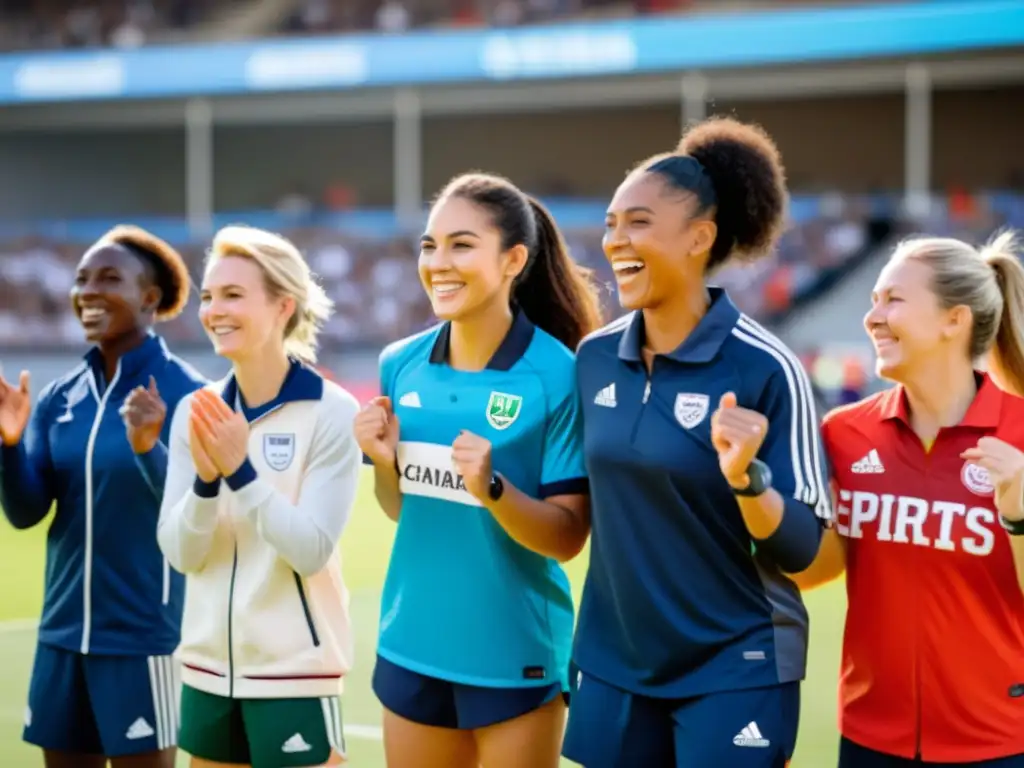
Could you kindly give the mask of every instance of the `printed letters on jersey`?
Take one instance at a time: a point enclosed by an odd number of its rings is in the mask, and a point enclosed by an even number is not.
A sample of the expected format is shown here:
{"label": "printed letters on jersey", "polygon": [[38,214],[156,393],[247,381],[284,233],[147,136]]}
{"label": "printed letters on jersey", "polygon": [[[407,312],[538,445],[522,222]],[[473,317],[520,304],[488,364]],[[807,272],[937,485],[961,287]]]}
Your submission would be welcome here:
{"label": "printed letters on jersey", "polygon": [[295,434],[264,434],[263,439],[263,448],[264,458],[268,466],[277,471],[284,471],[291,465],[295,454]]}
{"label": "printed letters on jersey", "polygon": [[695,393],[677,393],[674,405],[674,415],[679,424],[686,429],[692,429],[703,421],[707,414],[709,409],[710,400],[708,395]]}
{"label": "printed letters on jersey", "polygon": [[486,415],[488,423],[497,430],[505,430],[514,423],[521,413],[523,400],[521,396],[492,391],[487,406],[487,411]]}
{"label": "printed letters on jersey", "polygon": [[401,441],[398,445],[397,456],[400,469],[400,489],[402,493],[432,498],[477,507],[483,507],[481,503],[466,490],[462,476],[456,472],[452,465],[451,447],[424,442]]}

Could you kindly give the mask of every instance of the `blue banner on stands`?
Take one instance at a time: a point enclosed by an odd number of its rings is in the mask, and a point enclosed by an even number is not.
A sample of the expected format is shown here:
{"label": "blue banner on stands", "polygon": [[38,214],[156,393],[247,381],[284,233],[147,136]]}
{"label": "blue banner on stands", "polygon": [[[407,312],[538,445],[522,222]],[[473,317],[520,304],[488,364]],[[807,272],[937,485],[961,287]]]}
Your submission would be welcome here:
{"label": "blue banner on stands", "polygon": [[920,55],[1024,45],[1024,2],[1020,0],[934,0],[884,5],[683,16],[554,25],[502,30],[420,31],[402,35],[363,35],[149,48],[127,51],[74,51],[0,56],[0,104],[89,100],[234,95],[268,92],[596,76]]}

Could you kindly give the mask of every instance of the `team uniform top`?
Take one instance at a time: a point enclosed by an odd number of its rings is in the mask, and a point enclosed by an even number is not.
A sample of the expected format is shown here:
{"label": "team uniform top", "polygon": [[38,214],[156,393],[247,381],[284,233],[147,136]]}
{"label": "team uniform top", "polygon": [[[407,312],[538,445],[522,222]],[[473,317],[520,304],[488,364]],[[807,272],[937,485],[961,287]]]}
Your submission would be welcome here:
{"label": "team uniform top", "polygon": [[733,494],[721,472],[710,434],[710,418],[724,392],[735,391],[739,405],[766,415],[770,425],[759,456],[773,471],[773,486],[784,499],[785,516],[816,536],[830,511],[810,382],[798,360],[780,341],[738,311],[722,289],[711,288],[711,307],[686,341],[671,354],[656,357],[650,377],[642,361],[643,315],[635,311],[585,339],[578,352],[577,367],[584,412],[586,465],[592,488],[591,560],[580,609],[574,660],[585,673],[628,692],[660,698],[684,698],[720,691],[769,686],[803,679],[806,658],[808,618],[797,587],[779,570],[771,538],[754,546]]}
{"label": "team uniform top", "polygon": [[26,529],[44,520],[55,501],[57,510],[48,529],[45,597],[38,639],[41,643],[74,652],[113,655],[169,655],[178,644],[185,580],[170,567],[157,546],[156,526],[166,473],[170,421],[168,417],[158,446],[142,457],[132,452],[119,411],[126,397],[136,386],[146,386],[153,375],[170,414],[180,400],[203,385],[204,379],[184,362],[169,353],[161,338],[151,335],[139,346],[121,357],[112,380],[106,382],[100,350],[93,348],[80,366],[43,388],[21,443],[0,451],[0,503],[13,526]]}
{"label": "team uniform top", "polygon": [[294,360],[277,397],[263,406],[247,407],[233,375],[208,387],[246,417],[250,430],[248,458],[232,476],[208,484],[196,476],[189,445],[190,397],[175,412],[170,445],[171,458],[157,535],[161,547],[175,567],[189,576],[179,656],[185,685],[218,696],[245,699],[287,699],[337,696],[341,678],[351,666],[353,641],[348,611],[349,600],[336,547],[349,516],[357,488],[361,455],[352,430],[359,404],[351,394]]}
{"label": "team uniform top", "polygon": [[844,736],[867,748],[906,758],[918,756],[928,762],[970,763],[1024,753],[1024,605],[1007,536],[1000,526],[988,472],[959,458],[983,436],[993,436],[1024,450],[1024,400],[1003,392],[987,377],[979,375],[979,391],[961,423],[941,430],[929,452],[910,428],[904,389],[897,387],[831,413],[825,420],[824,437],[838,499],[836,529],[846,540],[848,603],[840,687],[840,727]]}
{"label": "team uniform top", "polygon": [[517,488],[535,498],[586,492],[573,355],[559,341],[535,326],[520,312],[486,369],[478,372],[457,371],[447,364],[451,326],[444,324],[388,347],[381,355],[381,390],[392,399],[401,430],[398,454],[402,507],[383,595],[378,652],[384,659],[412,671],[448,681],[487,687],[524,687],[567,683],[574,610],[567,576],[556,561],[533,552],[514,542],[483,506],[467,492],[452,466],[452,443],[464,429],[491,441],[493,468]]}

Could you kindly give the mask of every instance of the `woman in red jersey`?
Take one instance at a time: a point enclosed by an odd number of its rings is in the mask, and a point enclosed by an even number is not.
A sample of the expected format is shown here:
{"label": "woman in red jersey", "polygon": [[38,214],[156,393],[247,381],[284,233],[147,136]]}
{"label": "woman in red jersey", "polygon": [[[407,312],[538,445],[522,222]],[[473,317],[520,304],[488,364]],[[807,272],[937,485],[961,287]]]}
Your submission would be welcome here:
{"label": "woman in red jersey", "polygon": [[[1006,392],[1024,392],[1024,269],[1014,252],[1014,238],[1008,232],[980,251],[953,239],[923,238],[902,243],[879,276],[864,324],[877,353],[877,373],[897,386],[828,414],[822,431],[833,472],[837,524],[825,536],[813,567],[793,578],[806,590],[846,572],[848,602],[840,685],[840,768],[958,765],[1011,768],[1024,766],[1024,399]],[[977,362],[987,358],[991,376],[976,370]]]}

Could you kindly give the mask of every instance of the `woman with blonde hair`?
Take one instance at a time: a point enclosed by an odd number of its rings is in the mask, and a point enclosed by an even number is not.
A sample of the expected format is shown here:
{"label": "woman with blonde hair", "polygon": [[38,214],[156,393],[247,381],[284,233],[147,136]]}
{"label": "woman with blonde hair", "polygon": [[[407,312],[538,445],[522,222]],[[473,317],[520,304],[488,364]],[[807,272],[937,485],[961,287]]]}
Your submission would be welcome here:
{"label": "woman with blonde hair", "polygon": [[217,353],[233,363],[228,377],[198,392],[178,409],[173,420],[167,483],[158,528],[158,541],[172,564],[186,575],[188,587],[179,656],[182,664],[181,747],[192,755],[192,768],[234,765],[275,768],[335,765],[345,761],[339,698],[341,680],[351,665],[352,645],[347,594],[336,549],[355,497],[361,458],[351,427],[359,405],[348,392],[314,372],[317,332],[333,307],[295,246],[280,236],[237,225],[220,230],[214,240],[202,283],[200,317]]}
{"label": "woman with blonde hair", "polygon": [[[1024,701],[1024,401],[1019,395],[1024,389],[1024,272],[1013,235],[1006,232],[981,249],[951,238],[917,238],[901,244],[876,281],[864,326],[876,350],[878,375],[895,383],[893,388],[828,414],[822,432],[832,468],[837,524],[825,534],[813,566],[792,578],[807,590],[845,572],[848,600],[840,685],[840,768],[885,768],[962,765],[1008,768],[1024,767],[1024,732],[1020,727]],[[987,358],[989,374],[977,370]]]}

